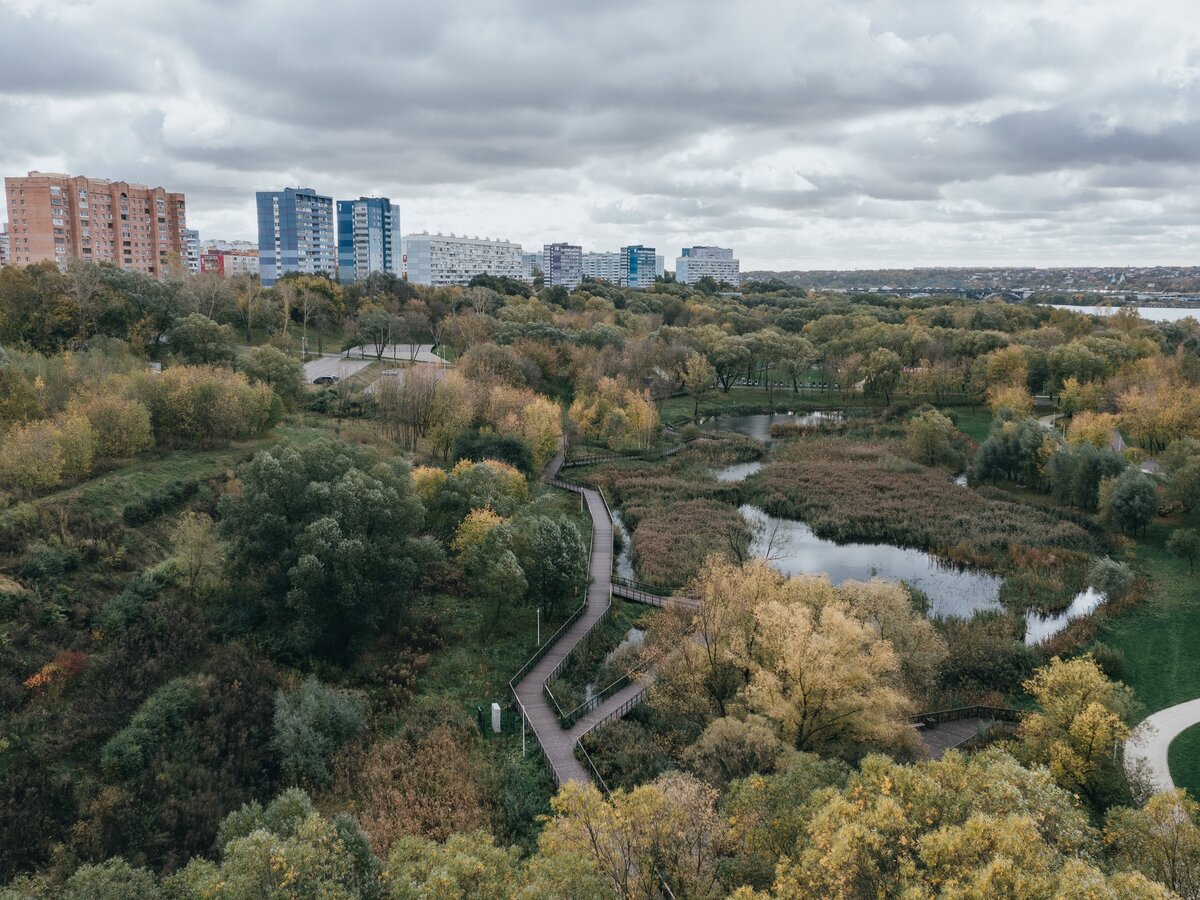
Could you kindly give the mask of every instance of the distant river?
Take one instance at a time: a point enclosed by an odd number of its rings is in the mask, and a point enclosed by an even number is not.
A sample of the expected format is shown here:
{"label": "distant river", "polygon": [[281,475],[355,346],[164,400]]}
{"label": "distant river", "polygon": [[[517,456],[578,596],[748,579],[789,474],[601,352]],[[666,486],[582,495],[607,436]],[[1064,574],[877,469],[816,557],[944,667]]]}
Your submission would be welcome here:
{"label": "distant river", "polygon": [[[1141,306],[1134,306],[1140,316],[1148,321],[1161,322],[1173,322],[1189,317],[1200,319],[1200,307],[1184,308],[1174,307],[1170,308]],[[1106,307],[1094,306],[1080,306],[1061,304],[1044,304],[1057,309],[1065,309],[1083,314],[1100,315],[1108,315],[1124,307],[1118,306]]]}

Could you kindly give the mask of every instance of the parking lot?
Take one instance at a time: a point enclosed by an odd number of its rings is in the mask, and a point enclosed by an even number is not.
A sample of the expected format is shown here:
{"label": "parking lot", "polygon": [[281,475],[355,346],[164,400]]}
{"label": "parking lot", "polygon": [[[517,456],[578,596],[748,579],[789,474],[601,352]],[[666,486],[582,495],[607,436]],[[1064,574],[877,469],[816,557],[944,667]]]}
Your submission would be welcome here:
{"label": "parking lot", "polygon": [[311,384],[319,377],[329,376],[338,378],[339,380],[350,376],[369,365],[374,360],[345,359],[338,355],[336,356],[324,356],[310,361],[304,364],[305,378],[307,383]]}

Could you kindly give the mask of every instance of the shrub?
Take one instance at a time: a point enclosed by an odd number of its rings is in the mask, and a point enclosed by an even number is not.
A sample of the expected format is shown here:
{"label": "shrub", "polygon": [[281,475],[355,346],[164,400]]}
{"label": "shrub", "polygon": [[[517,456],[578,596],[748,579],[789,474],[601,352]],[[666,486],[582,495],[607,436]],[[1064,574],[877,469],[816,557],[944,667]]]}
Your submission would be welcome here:
{"label": "shrub", "polygon": [[515,437],[469,430],[462,433],[454,440],[452,455],[454,461],[467,460],[478,462],[488,459],[494,459],[511,465],[527,475],[534,471],[533,455],[528,445],[521,440]]}
{"label": "shrub", "polygon": [[1121,599],[1127,592],[1131,586],[1134,578],[1134,574],[1128,564],[1106,557],[1095,559],[1089,567],[1088,572],[1088,579],[1092,586],[1105,595],[1107,600],[1114,601]]}
{"label": "shrub", "polygon": [[47,421],[36,421],[12,427],[0,440],[0,481],[15,489],[23,491],[37,491],[57,486],[63,478],[65,461],[59,441],[60,431],[54,423]]}
{"label": "shrub", "polygon": [[41,544],[31,549],[23,555],[18,565],[18,572],[22,578],[41,581],[53,580],[75,569],[80,564],[80,554],[76,551],[58,544]]}
{"label": "shrub", "polygon": [[1123,651],[1099,642],[1091,648],[1091,653],[1097,664],[1109,680],[1118,681],[1122,679],[1126,668],[1126,658]]}
{"label": "shrub", "polygon": [[259,434],[276,424],[282,414],[282,402],[266,384],[251,385],[245,375],[225,369],[203,366],[176,366],[159,373],[143,373],[127,379],[128,391],[145,405],[150,413],[156,442],[161,445],[211,447]]}
{"label": "shrub", "polygon": [[138,527],[179,506],[194,496],[200,490],[200,482],[196,480],[174,480],[156,489],[140,500],[126,505],[123,510],[122,517],[125,524],[130,527]]}
{"label": "shrub", "polygon": [[153,434],[149,412],[140,401],[114,393],[104,392],[92,395],[73,404],[71,410],[87,418],[95,433],[95,453],[100,458],[117,459],[135,456],[153,445]]}
{"label": "shrub", "polygon": [[297,689],[277,692],[275,704],[273,748],[279,756],[281,768],[295,781],[316,785],[328,783],[332,776],[328,762],[339,746],[362,731],[366,727],[365,700],[361,695],[328,687],[312,676]]}
{"label": "shrub", "polygon": [[181,677],[172,680],[160,688],[145,701],[126,726],[105,744],[101,753],[101,768],[106,776],[115,780],[125,780],[135,777],[144,769],[153,750],[180,726],[185,716],[199,702],[199,692],[195,683],[190,679]]}

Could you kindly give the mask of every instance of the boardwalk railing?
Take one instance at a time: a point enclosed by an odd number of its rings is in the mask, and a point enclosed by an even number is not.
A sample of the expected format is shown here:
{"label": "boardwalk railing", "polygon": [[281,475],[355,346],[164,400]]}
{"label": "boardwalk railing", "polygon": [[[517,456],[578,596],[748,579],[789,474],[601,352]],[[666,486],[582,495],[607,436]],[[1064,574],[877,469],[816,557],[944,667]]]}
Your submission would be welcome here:
{"label": "boardwalk railing", "polygon": [[1020,722],[1023,715],[1022,711],[1010,708],[981,705],[977,705],[923,713],[910,716],[910,722],[915,725],[926,727],[934,727],[940,723],[976,718],[1016,724]]}

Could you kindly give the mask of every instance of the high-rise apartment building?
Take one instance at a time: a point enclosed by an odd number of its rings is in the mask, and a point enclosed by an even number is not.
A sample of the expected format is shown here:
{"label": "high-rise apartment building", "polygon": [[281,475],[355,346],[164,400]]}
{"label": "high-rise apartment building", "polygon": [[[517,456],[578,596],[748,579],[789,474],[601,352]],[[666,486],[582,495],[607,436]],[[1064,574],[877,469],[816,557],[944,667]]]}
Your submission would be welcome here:
{"label": "high-rise apartment building", "polygon": [[523,252],[521,253],[522,267],[522,279],[528,282],[532,283],[539,272],[543,272],[543,254],[539,251]]}
{"label": "high-rise apartment building", "polygon": [[663,255],[655,255],[655,270],[657,278],[663,278],[665,275],[665,259]]}
{"label": "high-rise apartment building", "polygon": [[696,284],[704,277],[711,277],[719,284],[723,282],[736,286],[740,283],[740,261],[734,258],[732,249],[712,246],[695,246],[681,249],[681,256],[677,258],[675,275],[677,283]]}
{"label": "high-rise apartment building", "polygon": [[590,278],[602,280],[614,285],[619,284],[621,279],[621,254],[617,252],[593,252],[581,253],[581,263],[582,275]]}
{"label": "high-rise apartment building", "polygon": [[196,273],[200,271],[200,255],[201,251],[199,231],[194,229],[186,229],[184,233],[185,236],[183,257],[186,268],[192,273]]}
{"label": "high-rise apartment building", "polygon": [[563,243],[544,244],[541,263],[545,285],[550,286],[558,285],[573,289],[579,285],[583,277],[582,250],[580,246]]}
{"label": "high-rise apartment building", "polygon": [[657,270],[655,248],[641,245],[632,245],[620,248],[620,279],[619,283],[623,286],[643,288],[653,285]]}
{"label": "high-rise apartment building", "polygon": [[11,263],[23,266],[51,259],[63,270],[71,259],[108,264],[161,277],[168,273],[173,260],[184,261],[186,254],[186,204],[184,194],[127,182],[33,171],[22,177],[6,177],[5,183]]}
{"label": "high-rise apartment building", "polygon": [[0,268],[10,263],[9,249],[9,237],[6,225],[3,229],[0,229]]}
{"label": "high-rise apartment building", "polygon": [[293,272],[308,274],[325,273],[335,277],[337,267],[333,204],[332,198],[318,194],[310,188],[288,188],[281,191],[257,192],[260,278],[264,286],[271,286],[284,275]]}
{"label": "high-rise apartment building", "polygon": [[405,235],[404,240],[404,265],[408,280],[414,284],[438,286],[465,285],[476,275],[487,274],[522,279],[522,249],[520,244],[506,241],[423,233]]}
{"label": "high-rise apartment building", "polygon": [[372,272],[388,272],[397,275],[401,274],[400,255],[400,210],[387,198],[362,197],[357,200],[337,201],[338,248],[338,281],[345,283],[366,279]]}

